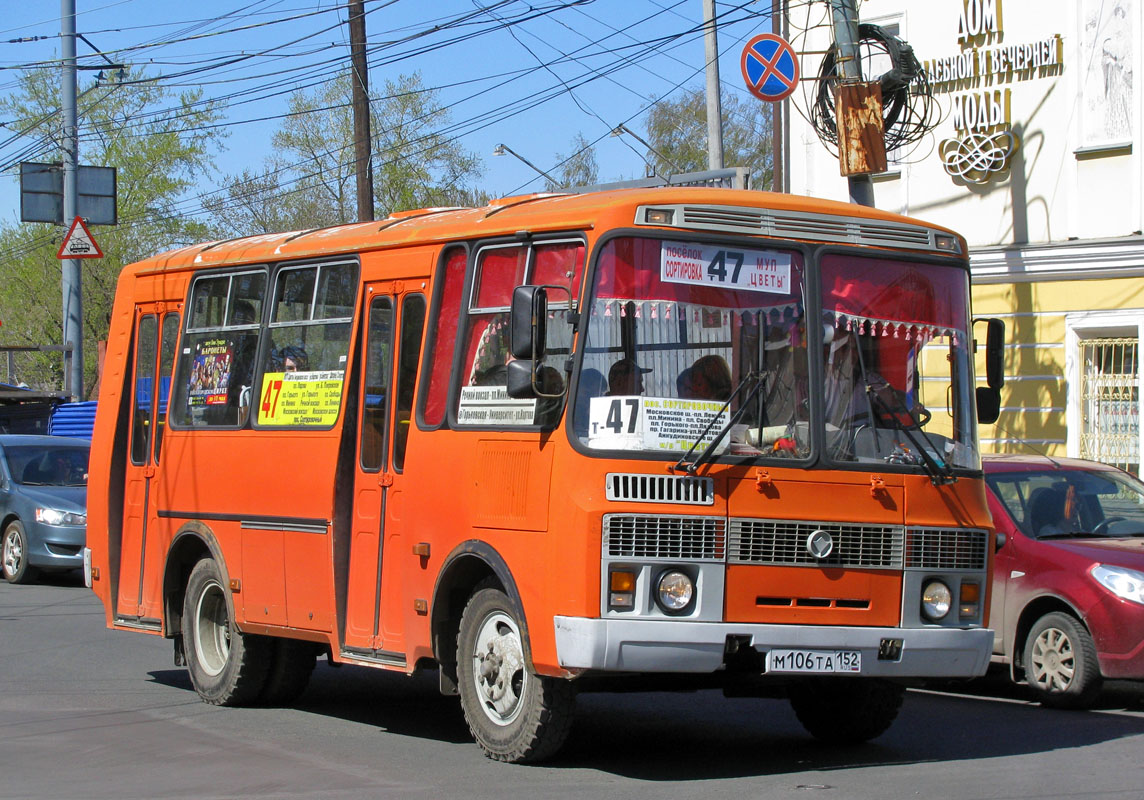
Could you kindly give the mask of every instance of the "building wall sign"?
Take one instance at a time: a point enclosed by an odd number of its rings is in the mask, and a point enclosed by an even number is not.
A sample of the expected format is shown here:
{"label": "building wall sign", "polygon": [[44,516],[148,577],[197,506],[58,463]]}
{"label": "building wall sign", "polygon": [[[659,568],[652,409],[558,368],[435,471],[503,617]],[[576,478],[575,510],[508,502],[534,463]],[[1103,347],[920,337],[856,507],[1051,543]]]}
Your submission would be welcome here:
{"label": "building wall sign", "polygon": [[962,52],[948,57],[925,61],[923,65],[935,94],[950,95],[953,127],[956,135],[939,143],[939,153],[945,170],[952,177],[971,183],[987,183],[1007,171],[1011,157],[1021,143],[1018,133],[1013,130],[1011,107],[1012,92],[1026,82],[1058,76],[1063,71],[1062,42],[1060,33],[1034,41],[1002,45],[1003,27],[1001,0],[961,0],[956,38]]}

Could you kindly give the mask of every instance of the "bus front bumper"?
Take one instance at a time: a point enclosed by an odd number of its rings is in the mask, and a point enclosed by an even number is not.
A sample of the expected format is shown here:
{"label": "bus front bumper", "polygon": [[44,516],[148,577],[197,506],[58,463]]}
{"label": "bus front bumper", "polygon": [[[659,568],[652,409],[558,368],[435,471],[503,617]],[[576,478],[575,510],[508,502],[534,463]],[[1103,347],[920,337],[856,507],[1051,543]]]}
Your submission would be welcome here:
{"label": "bus front bumper", "polygon": [[644,672],[707,673],[723,666],[729,636],[740,646],[745,642],[762,655],[772,650],[829,653],[856,650],[861,656],[860,676],[895,678],[967,678],[983,675],[989,664],[994,635],[990,629],[926,628],[874,628],[717,623],[674,620],[602,619],[556,616],[554,621],[557,655],[560,666],[567,669]]}

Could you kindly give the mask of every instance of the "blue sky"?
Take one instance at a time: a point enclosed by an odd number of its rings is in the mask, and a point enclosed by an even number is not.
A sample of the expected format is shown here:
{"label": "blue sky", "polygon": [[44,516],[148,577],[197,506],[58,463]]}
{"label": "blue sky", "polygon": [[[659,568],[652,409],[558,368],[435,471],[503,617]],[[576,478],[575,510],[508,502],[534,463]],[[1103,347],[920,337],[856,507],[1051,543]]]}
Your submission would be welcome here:
{"label": "blue sky", "polygon": [[[645,148],[633,137],[607,135],[621,123],[644,136],[647,111],[654,100],[704,86],[704,47],[700,30],[703,0],[481,0],[366,0],[371,88],[416,70],[450,110],[460,143],[484,159],[482,187],[496,195],[543,189],[543,181],[528,166],[511,156],[493,157],[494,145],[503,143],[542,169],[551,170],[579,132],[595,144],[601,180],[643,177]],[[344,3],[331,0],[201,0],[187,4],[165,0],[77,0],[77,31],[112,60],[141,68],[173,87],[201,86],[209,97],[234,97],[224,112],[232,134],[215,161],[221,175],[260,165],[291,90],[327,76],[349,53]],[[58,2],[7,2],[0,23],[0,94],[13,91],[17,68],[58,58],[60,51]],[[770,0],[718,2],[721,77],[726,91],[749,97],[740,74],[739,57],[748,38],[770,29]],[[19,217],[15,166],[36,142],[0,127],[0,161],[7,177],[0,181],[0,216],[6,223]],[[97,64],[102,59],[83,40],[77,45],[82,64]],[[95,71],[82,71],[80,90],[93,84]],[[198,187],[210,192],[220,175]]]}

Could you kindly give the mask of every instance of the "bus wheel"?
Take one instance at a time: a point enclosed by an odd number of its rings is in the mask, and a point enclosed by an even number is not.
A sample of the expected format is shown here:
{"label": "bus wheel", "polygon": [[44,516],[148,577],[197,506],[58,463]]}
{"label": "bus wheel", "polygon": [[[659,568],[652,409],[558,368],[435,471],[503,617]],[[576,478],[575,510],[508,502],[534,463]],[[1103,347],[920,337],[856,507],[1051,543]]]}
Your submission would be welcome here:
{"label": "bus wheel", "polygon": [[790,702],[799,720],[807,731],[819,740],[837,744],[854,744],[867,741],[880,735],[888,729],[897,715],[903,700],[905,688],[898,684],[875,678],[807,678],[791,684],[788,691]]}
{"label": "bus wheel", "polygon": [[457,666],[459,690],[463,711],[472,735],[490,758],[511,763],[535,762],[551,756],[561,747],[570,729],[575,703],[574,690],[568,681],[538,675],[531,671],[525,660],[520,624],[517,613],[506,595],[497,588],[479,588],[469,601],[462,615],[458,640]]}
{"label": "bus wheel", "polygon": [[267,643],[271,651],[271,660],[266,680],[258,699],[259,703],[274,706],[286,705],[294,701],[306,688],[316,664],[317,649],[313,643],[283,638],[271,638]]}
{"label": "bus wheel", "polygon": [[13,520],[4,531],[2,543],[0,547],[0,569],[8,582],[15,584],[21,584],[33,582],[38,575],[38,570],[27,563],[28,545],[27,535],[20,520]]}
{"label": "bus wheel", "polygon": [[184,600],[183,639],[187,665],[194,688],[205,702],[216,705],[242,705],[256,700],[266,681],[270,653],[267,640],[261,637],[242,634],[235,625],[220,571],[213,559],[203,558],[191,571]]}
{"label": "bus wheel", "polygon": [[1073,616],[1059,612],[1052,612],[1040,618],[1030,631],[1025,647],[1024,665],[1027,682],[1041,703],[1051,707],[1080,709],[1090,707],[1100,693],[1102,681],[1095,646],[1090,634]]}

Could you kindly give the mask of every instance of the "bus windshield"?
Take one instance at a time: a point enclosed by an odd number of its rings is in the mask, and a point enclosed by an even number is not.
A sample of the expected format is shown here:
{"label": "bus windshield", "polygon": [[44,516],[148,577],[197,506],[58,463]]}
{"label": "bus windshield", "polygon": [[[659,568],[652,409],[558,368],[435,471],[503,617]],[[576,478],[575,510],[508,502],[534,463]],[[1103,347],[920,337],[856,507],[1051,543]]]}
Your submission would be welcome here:
{"label": "bus windshield", "polygon": [[[802,251],[718,243],[625,237],[611,240],[602,250],[586,312],[584,355],[572,416],[573,434],[589,449],[638,451],[677,459],[688,452],[787,460],[810,460],[817,431],[829,460],[914,465],[933,474],[979,465],[973,435],[972,373],[967,345],[968,284],[964,269],[837,253],[821,257],[822,302],[811,302]],[[812,338],[808,333],[808,319],[822,317]],[[923,398],[950,408],[927,410]]]}

